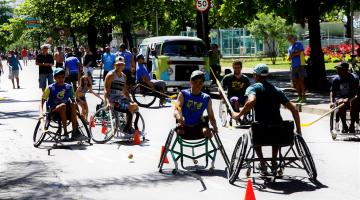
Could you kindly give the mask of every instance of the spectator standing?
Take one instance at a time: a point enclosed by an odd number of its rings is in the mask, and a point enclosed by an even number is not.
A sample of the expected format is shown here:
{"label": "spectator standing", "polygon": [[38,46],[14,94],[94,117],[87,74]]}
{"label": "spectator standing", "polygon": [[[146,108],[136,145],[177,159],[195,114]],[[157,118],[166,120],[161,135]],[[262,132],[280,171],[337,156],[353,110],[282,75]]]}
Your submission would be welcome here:
{"label": "spectator standing", "polygon": [[64,66],[65,68],[65,82],[68,83],[72,83],[73,87],[76,88],[77,88],[77,82],[80,78],[80,70],[81,64],[77,57],[71,52],[69,51],[65,60]]}
{"label": "spectator standing", "polygon": [[21,56],[23,61],[23,65],[26,66],[27,64],[28,58],[27,51],[25,47],[23,47],[23,49],[21,51]]}
{"label": "spectator standing", "polygon": [[[220,63],[221,53],[218,49],[218,45],[216,44],[212,44],[211,47],[211,51],[210,49],[208,53],[209,57],[209,62],[210,66],[214,73],[217,79],[221,78],[220,77],[221,69]],[[211,78],[213,81],[213,83],[217,83],[216,82],[215,78],[212,73],[211,74]]]}
{"label": "spectator standing", "polygon": [[128,50],[127,49],[125,44],[121,44],[120,47],[120,51],[119,56],[123,57],[125,60],[125,67],[123,71],[127,78],[127,82],[129,86],[133,85],[135,81],[133,76],[132,75],[135,71],[135,62],[131,52]]}
{"label": "spectator standing", "polygon": [[19,67],[22,71],[22,68],[18,59],[14,52],[15,51],[10,51],[10,54],[8,59],[9,73],[9,79],[12,81],[13,89],[15,89],[14,77],[16,79],[17,87],[18,88],[20,88],[19,83]]}
{"label": "spectator standing", "polygon": [[39,67],[39,88],[41,88],[43,92],[44,91],[48,85],[52,84],[54,81],[52,66],[54,65],[54,59],[52,55],[48,53],[49,46],[46,44],[45,44],[41,46],[41,51],[36,57],[36,65],[40,66]]}
{"label": "spectator standing", "polygon": [[57,50],[54,55],[55,63],[56,68],[63,67],[65,66],[63,66],[64,64],[64,52],[62,51],[62,47],[58,46],[60,47],[57,47]]}
{"label": "spectator standing", "polygon": [[115,58],[115,54],[114,54],[110,52],[110,48],[111,47],[107,46],[105,47],[105,51],[102,56],[101,61],[103,65],[104,71],[103,80],[105,80],[105,78],[109,71],[113,70],[114,68]]}
{"label": "spectator standing", "polygon": [[305,88],[304,79],[306,76],[305,66],[304,52],[304,48],[302,44],[295,39],[297,38],[293,35],[289,35],[287,39],[290,44],[289,48],[288,49],[288,60],[291,61],[291,74],[293,86],[297,92],[298,93],[298,97],[295,101],[295,102],[302,103],[306,103]]}
{"label": "spectator standing", "polygon": [[86,46],[85,49],[85,54],[83,60],[83,70],[84,74],[90,78],[90,81],[92,84],[93,80],[93,76],[92,76],[94,68],[96,67],[96,60],[95,56],[92,52],[88,46]]}

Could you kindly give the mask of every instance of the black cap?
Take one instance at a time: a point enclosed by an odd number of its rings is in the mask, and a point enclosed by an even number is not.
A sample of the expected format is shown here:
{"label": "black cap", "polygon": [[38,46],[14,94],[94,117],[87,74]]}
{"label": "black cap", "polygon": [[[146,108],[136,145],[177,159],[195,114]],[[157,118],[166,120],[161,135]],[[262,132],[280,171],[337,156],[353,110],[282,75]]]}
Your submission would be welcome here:
{"label": "black cap", "polygon": [[199,78],[205,80],[205,77],[204,72],[203,72],[199,70],[196,70],[192,72],[190,79],[192,81]]}
{"label": "black cap", "polygon": [[140,59],[144,59],[144,56],[142,54],[138,54],[136,57],[136,61],[138,61]]}
{"label": "black cap", "polygon": [[335,67],[335,68],[344,69],[349,69],[349,64],[346,62],[341,62],[343,63],[338,63]]}

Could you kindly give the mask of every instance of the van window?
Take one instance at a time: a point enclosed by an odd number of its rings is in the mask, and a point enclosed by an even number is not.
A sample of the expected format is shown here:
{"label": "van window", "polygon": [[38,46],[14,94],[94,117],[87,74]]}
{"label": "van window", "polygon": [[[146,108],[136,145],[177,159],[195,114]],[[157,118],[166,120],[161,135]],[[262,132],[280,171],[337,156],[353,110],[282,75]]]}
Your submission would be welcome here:
{"label": "van window", "polygon": [[171,56],[179,56],[200,57],[205,55],[205,47],[203,43],[202,42],[192,41],[188,41],[184,40],[186,41],[175,41],[167,42],[163,44],[162,54],[164,55]]}

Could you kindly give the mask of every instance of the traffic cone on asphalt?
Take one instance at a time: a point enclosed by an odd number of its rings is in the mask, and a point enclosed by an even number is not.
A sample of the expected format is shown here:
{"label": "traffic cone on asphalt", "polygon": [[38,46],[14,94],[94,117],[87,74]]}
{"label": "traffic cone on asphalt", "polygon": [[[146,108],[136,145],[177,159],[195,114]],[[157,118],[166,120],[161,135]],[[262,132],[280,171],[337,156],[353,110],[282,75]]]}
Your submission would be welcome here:
{"label": "traffic cone on asphalt", "polygon": [[[163,154],[164,154],[165,148],[163,145],[162,148],[160,158],[160,160]],[[164,163],[168,164],[169,162],[167,156],[165,156]]]}
{"label": "traffic cone on asphalt", "polygon": [[95,125],[92,115],[90,115],[90,119],[91,127],[94,128],[95,126]]}
{"label": "traffic cone on asphalt", "polygon": [[245,199],[243,200],[256,200],[253,188],[252,183],[249,177],[247,184],[245,195]]}
{"label": "traffic cone on asphalt", "polygon": [[107,132],[107,128],[105,123],[103,120],[102,125],[101,133],[103,134],[106,134]]}
{"label": "traffic cone on asphalt", "polygon": [[141,143],[140,135],[138,131],[139,130],[135,130],[134,140],[134,144],[136,145],[140,145]]}

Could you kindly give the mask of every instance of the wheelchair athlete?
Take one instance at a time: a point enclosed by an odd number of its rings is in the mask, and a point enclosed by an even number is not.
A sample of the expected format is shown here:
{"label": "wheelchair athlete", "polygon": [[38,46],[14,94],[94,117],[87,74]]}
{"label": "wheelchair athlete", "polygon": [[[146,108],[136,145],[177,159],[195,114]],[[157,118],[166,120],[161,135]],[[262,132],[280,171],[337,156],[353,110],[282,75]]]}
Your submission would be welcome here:
{"label": "wheelchair athlete", "polygon": [[[261,124],[277,124],[283,122],[280,112],[280,104],[283,104],[286,108],[290,110],[294,119],[297,133],[301,135],[300,119],[299,114],[294,104],[290,102],[284,93],[278,88],[274,86],[266,80],[269,70],[267,64],[259,64],[255,66],[253,71],[254,77],[256,83],[248,87],[245,94],[248,98],[245,104],[243,109],[239,112],[233,112],[232,115],[233,118],[238,120],[243,115],[248,112],[254,107],[255,113],[255,121],[257,121]],[[263,174],[267,174],[266,160],[260,160],[264,158],[262,152],[261,146],[259,147],[254,147],[255,151],[260,161],[258,168]],[[272,146],[272,154],[271,169],[276,171],[277,165],[276,158],[279,150],[279,146]]]}
{"label": "wheelchair athlete", "polygon": [[[349,102],[349,99],[353,98],[357,94],[359,90],[359,81],[353,74],[349,73],[349,63],[340,63],[335,67],[338,75],[333,79],[331,87],[330,98],[330,103],[331,101],[330,107],[334,107],[336,103],[338,105],[344,103],[345,105],[338,110],[342,124],[342,133],[349,133],[347,132],[354,133],[355,131],[355,122],[359,123],[359,115],[358,102],[357,100]],[[349,128],[346,122],[346,110],[350,109],[351,122]]]}
{"label": "wheelchair athlete", "polygon": [[125,133],[131,133],[132,113],[138,110],[138,106],[135,102],[131,102],[128,91],[128,86],[126,80],[127,79],[126,75],[122,72],[124,68],[125,64],[123,57],[120,56],[116,58],[115,64],[115,69],[110,71],[105,78],[105,83],[104,96],[105,102],[107,107],[110,108],[110,105],[114,105],[114,110],[126,113],[126,124],[123,131]]}
{"label": "wheelchair athlete", "polygon": [[[237,60],[233,62],[233,73],[227,75],[223,78],[222,82],[222,86],[226,91],[227,89],[227,94],[230,102],[234,110],[238,112],[240,107],[244,105],[246,101],[247,97],[244,95],[247,88],[250,84],[248,77],[241,72],[242,68],[242,62],[238,60]],[[221,97],[222,99],[225,97]]]}
{"label": "wheelchair athlete", "polygon": [[203,86],[205,78],[204,74],[201,70],[196,70],[191,73],[190,84],[191,88],[183,90],[179,93],[175,108],[174,115],[176,120],[178,124],[177,133],[184,139],[197,139],[206,138],[210,139],[212,137],[212,133],[209,127],[207,120],[202,120],[203,111],[207,110],[208,116],[214,132],[217,132],[218,130],[214,116],[211,99],[209,95],[202,92],[201,90]]}
{"label": "wheelchair athlete", "polygon": [[[46,101],[48,111],[50,115],[57,115],[60,117],[64,132],[65,137],[62,141],[78,140],[76,141],[84,140],[88,140],[87,136],[82,135],[78,129],[77,114],[76,116],[77,109],[76,104],[74,100],[75,98],[74,91],[72,85],[64,82],[65,78],[65,72],[63,68],[56,68],[54,71],[54,76],[55,82],[47,87],[44,91],[41,102],[40,111],[40,116],[44,115],[43,114],[43,106]],[[73,130],[72,131],[72,135],[70,140],[67,130],[67,120],[71,120]]]}

